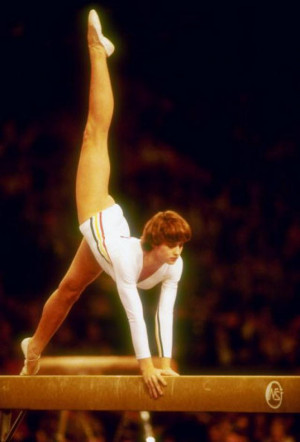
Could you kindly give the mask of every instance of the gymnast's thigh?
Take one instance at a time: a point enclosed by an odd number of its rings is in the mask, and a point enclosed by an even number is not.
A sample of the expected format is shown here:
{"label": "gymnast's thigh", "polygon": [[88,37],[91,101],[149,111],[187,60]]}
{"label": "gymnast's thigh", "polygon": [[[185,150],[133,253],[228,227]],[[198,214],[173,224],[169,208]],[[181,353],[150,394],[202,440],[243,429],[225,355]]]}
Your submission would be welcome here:
{"label": "gymnast's thigh", "polygon": [[78,285],[85,286],[90,283],[94,280],[101,274],[103,270],[100,265],[95,258],[91,250],[85,239],[83,238],[72,262],[66,274],[66,278],[70,278],[74,281],[76,280]]}

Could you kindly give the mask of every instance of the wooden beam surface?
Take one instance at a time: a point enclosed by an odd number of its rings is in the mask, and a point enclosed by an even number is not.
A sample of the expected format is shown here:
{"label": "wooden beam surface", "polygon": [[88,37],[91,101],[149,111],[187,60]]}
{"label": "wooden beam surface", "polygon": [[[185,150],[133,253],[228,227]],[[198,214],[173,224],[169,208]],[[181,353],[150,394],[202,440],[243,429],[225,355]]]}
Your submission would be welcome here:
{"label": "wooden beam surface", "polygon": [[77,376],[73,375],[55,376],[0,376],[0,409],[70,410],[136,410],[197,412],[201,411],[222,412],[267,412],[300,413],[300,376],[190,376],[168,377],[164,396],[155,401],[148,396],[141,376],[101,376],[91,375]]}

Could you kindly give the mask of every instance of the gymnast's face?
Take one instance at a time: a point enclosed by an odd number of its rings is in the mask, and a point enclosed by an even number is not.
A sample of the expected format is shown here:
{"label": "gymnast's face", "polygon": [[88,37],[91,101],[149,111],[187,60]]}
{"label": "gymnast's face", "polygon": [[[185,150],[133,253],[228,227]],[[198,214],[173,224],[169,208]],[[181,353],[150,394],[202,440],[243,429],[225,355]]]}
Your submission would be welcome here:
{"label": "gymnast's face", "polygon": [[166,244],[164,243],[162,244],[154,247],[153,250],[156,256],[156,259],[162,264],[166,263],[170,265],[174,264],[177,260],[179,256],[180,256],[183,249],[183,245],[182,243],[170,244]]}

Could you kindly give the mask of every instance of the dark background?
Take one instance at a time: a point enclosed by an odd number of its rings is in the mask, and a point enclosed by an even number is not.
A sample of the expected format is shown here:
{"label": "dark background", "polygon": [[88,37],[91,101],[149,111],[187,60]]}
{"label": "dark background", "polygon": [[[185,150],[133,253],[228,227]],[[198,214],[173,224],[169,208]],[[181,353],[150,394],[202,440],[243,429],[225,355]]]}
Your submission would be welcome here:
{"label": "dark background", "polygon": [[[88,11],[93,6],[99,11],[105,34],[115,42],[116,51],[109,61],[115,98],[115,111],[110,140],[112,168],[111,192],[122,205],[134,235],[139,236],[145,221],[157,210],[172,208],[183,214],[193,227],[193,239],[184,249],[185,267],[176,305],[174,354],[183,373],[296,373],[300,365],[299,264],[300,233],[299,218],[299,115],[300,92],[299,29],[297,7],[288,3],[268,6],[253,2],[193,2],[188,0],[177,4],[170,1],[135,2],[105,1],[91,4],[85,1],[40,3],[24,2],[7,3],[0,9],[0,89],[1,227],[0,328],[2,335],[0,362],[2,373],[17,373],[20,365],[19,340],[34,331],[44,302],[65,272],[80,241],[74,199],[75,173],[86,115],[89,80],[89,64],[86,43],[86,22]],[[47,349],[47,354],[132,354],[128,325],[113,285],[105,276],[85,292]],[[153,319],[158,293],[142,294],[153,353]]]}

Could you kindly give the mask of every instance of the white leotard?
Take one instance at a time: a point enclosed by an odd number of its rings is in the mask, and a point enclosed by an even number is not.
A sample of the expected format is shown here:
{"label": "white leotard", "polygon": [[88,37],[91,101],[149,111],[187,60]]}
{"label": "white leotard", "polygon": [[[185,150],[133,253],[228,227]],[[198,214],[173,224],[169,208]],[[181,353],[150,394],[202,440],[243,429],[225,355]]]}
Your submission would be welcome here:
{"label": "white leotard", "polygon": [[103,270],[110,275],[116,283],[119,295],[126,312],[129,322],[134,349],[137,359],[147,358],[151,356],[146,327],[143,315],[143,308],[137,288],[147,290],[162,282],[156,318],[156,334],[160,357],[171,357],[172,349],[173,309],[177,292],[177,285],[182,273],[183,262],[180,256],[173,265],[164,264],[153,274],[144,280],[139,282],[139,278],[143,264],[143,252],[140,240],[129,236],[129,228],[119,205],[115,205],[95,215],[81,225],[80,229],[88,243],[93,253]]}

